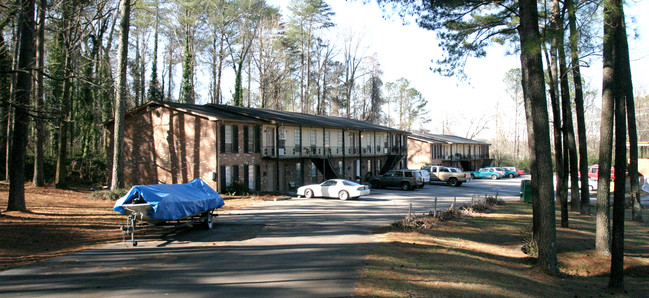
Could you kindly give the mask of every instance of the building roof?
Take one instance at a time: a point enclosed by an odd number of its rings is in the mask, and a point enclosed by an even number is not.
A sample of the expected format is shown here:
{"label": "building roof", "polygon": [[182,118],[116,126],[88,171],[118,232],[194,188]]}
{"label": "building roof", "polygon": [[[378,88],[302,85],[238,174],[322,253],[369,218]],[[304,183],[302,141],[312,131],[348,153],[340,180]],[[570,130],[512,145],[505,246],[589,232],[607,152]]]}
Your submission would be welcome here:
{"label": "building roof", "polygon": [[358,120],[339,117],[327,116],[320,116],[302,113],[253,108],[240,107],[236,106],[213,104],[200,105],[171,102],[161,102],[151,101],[132,110],[129,114],[153,106],[163,106],[216,121],[220,120],[225,121],[232,121],[252,123],[302,126],[313,127],[320,127],[344,129],[382,131],[406,133],[403,131],[380,125]]}
{"label": "building roof", "polygon": [[215,108],[267,121],[274,124],[285,125],[293,125],[317,127],[363,130],[385,131],[396,132],[405,132],[403,131],[380,125],[358,120],[346,118],[330,116],[321,116],[303,113],[292,112],[253,108],[240,107],[236,106],[209,104],[206,106]]}
{"label": "building roof", "polygon": [[470,139],[451,135],[444,135],[424,133],[413,133],[407,137],[426,142],[434,143],[453,144],[464,144],[485,145],[489,145],[488,143]]}
{"label": "building roof", "polygon": [[266,123],[266,121],[243,115],[230,112],[226,110],[215,109],[206,105],[200,105],[180,103],[170,102],[147,102],[144,106],[156,105],[156,104],[164,106],[188,113],[193,114],[207,118],[211,120],[234,121],[252,123]]}

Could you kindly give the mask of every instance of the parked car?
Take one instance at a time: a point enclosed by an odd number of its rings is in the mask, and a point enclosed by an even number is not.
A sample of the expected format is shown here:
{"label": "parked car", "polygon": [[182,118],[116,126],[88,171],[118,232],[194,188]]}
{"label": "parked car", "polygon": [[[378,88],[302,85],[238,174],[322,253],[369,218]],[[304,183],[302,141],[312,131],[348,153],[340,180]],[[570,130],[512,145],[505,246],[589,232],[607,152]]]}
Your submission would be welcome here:
{"label": "parked car", "polygon": [[493,180],[494,180],[502,178],[502,174],[494,169],[492,168],[481,168],[477,171],[473,171],[469,172],[471,174],[472,178],[489,178]]}
{"label": "parked car", "polygon": [[505,172],[505,176],[510,178],[519,177],[520,175],[515,167],[502,167],[502,168]]}
{"label": "parked car", "polygon": [[[503,167],[505,170],[507,175],[511,178],[515,177],[519,177],[521,175],[519,171],[521,171],[515,167]],[[511,177],[510,175],[511,173]]]}
{"label": "parked car", "polygon": [[507,177],[507,174],[504,168],[500,167],[490,166],[488,167],[484,167],[488,169],[493,169],[495,171],[501,174],[501,178],[503,177]]}
{"label": "parked car", "polygon": [[348,180],[340,179],[331,179],[319,184],[314,184],[302,186],[297,189],[297,195],[306,197],[307,198],[320,197],[337,198],[341,200],[346,200],[350,198],[357,198],[363,195],[367,195],[370,193],[370,189],[366,186]]}
{"label": "parked car", "polygon": [[[588,177],[596,181],[599,179],[599,165],[595,164],[597,165],[593,165],[588,168]],[[611,172],[610,174],[611,180],[614,180],[615,176],[615,171],[614,167],[611,167]]]}
{"label": "parked car", "polygon": [[[420,174],[422,175],[422,179],[424,183],[425,186],[425,184],[429,184],[431,176],[430,172],[426,170],[422,169],[423,170],[419,170]],[[421,186],[422,188],[423,186],[423,185]]]}
{"label": "parked car", "polygon": [[402,170],[391,170],[387,172],[383,175],[378,175],[374,176],[369,180],[373,188],[381,188],[390,186],[393,187],[399,187],[403,190],[412,190],[416,188],[421,188],[424,184],[423,179],[419,170],[409,170],[406,169]]}
{"label": "parked car", "polygon": [[[596,191],[598,186],[598,182],[595,180],[589,177],[588,178],[588,185],[589,191]],[[571,180],[570,176],[566,177],[568,178],[567,183],[568,189],[570,189],[571,185]],[[554,175],[554,180],[553,178],[554,186],[556,189],[557,181],[557,177],[558,176]],[[581,188],[581,181],[579,178],[578,183],[578,187]]]}
{"label": "parked car", "polygon": [[438,166],[426,166],[422,169],[425,170],[430,171],[430,181],[439,181],[446,182],[449,186],[458,187],[463,183],[471,179],[471,176],[456,168],[442,166],[436,165]]}

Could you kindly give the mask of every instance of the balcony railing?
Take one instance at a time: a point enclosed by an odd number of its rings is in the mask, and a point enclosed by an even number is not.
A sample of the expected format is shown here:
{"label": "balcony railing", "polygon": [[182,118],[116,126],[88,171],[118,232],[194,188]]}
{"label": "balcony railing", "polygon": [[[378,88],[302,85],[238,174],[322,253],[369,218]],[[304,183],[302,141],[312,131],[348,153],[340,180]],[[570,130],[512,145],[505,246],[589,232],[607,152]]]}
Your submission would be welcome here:
{"label": "balcony railing", "polygon": [[286,147],[264,146],[262,150],[263,157],[284,158],[295,158],[302,157],[315,158],[342,157],[343,155],[348,156],[356,156],[360,155],[367,156],[378,156],[392,154],[396,154],[400,153],[398,145],[390,149],[385,147],[379,146],[367,145],[364,147],[352,147],[346,148],[342,147],[316,146],[296,146]]}

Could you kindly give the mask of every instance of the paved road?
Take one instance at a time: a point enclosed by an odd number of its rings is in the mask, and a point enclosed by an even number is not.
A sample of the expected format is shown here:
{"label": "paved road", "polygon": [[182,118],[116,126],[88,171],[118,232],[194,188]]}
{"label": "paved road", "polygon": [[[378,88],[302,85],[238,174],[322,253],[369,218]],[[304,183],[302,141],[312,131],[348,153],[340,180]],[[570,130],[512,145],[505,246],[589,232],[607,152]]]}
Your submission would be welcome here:
{"label": "paved road", "polygon": [[215,229],[209,231],[198,228],[168,231],[141,239],[137,247],[124,246],[123,242],[55,259],[43,265],[26,267],[0,272],[0,295],[47,296],[148,296],[171,295],[196,296],[350,296],[365,257],[377,240],[370,232],[373,228],[389,224],[407,215],[412,204],[413,212],[424,213],[432,210],[436,196],[439,208],[448,208],[456,199],[458,204],[470,201],[472,195],[497,194],[507,200],[518,200],[520,179],[476,180],[457,188],[437,184],[413,191],[390,189],[373,190],[371,195],[358,200],[342,201],[330,199],[311,199],[295,198],[286,201],[268,202],[220,216]]}

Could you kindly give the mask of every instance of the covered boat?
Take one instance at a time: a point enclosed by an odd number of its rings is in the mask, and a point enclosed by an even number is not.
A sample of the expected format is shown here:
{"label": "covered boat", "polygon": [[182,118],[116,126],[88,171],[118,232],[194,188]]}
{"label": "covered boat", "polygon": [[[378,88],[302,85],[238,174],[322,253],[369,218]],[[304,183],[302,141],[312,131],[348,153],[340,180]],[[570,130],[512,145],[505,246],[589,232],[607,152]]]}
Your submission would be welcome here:
{"label": "covered boat", "polygon": [[128,216],[126,225],[121,227],[125,236],[130,235],[133,246],[137,245],[134,234],[135,230],[149,227],[168,228],[176,228],[190,226],[197,222],[204,223],[207,229],[211,229],[213,225],[213,210],[221,207],[225,204],[223,198],[201,179],[195,179],[188,183],[167,185],[137,185],[131,188],[129,192],[115,203],[114,210]]}
{"label": "covered boat", "polygon": [[181,184],[139,185],[133,186],[127,194],[118,200],[117,200],[113,209],[118,212],[126,215],[130,214],[129,209],[133,209],[133,205],[143,205],[147,211],[144,215],[150,219],[163,221],[176,220],[193,215],[222,207],[224,204],[222,197],[201,179],[195,179],[188,183]]}

